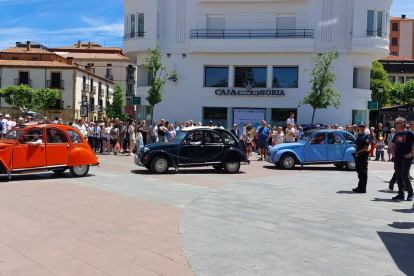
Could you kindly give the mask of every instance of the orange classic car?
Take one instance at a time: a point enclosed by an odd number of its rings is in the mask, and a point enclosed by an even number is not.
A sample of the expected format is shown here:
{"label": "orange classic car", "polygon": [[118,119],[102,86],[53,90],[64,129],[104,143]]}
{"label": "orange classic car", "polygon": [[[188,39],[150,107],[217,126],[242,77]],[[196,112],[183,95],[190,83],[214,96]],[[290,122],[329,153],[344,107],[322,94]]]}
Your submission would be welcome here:
{"label": "orange classic car", "polygon": [[87,175],[90,166],[95,166],[99,165],[98,159],[88,143],[81,136],[77,130],[70,126],[54,124],[37,124],[28,126],[17,126],[7,132],[4,137],[0,142],[0,174],[8,174],[10,179],[11,174],[18,174],[44,172],[51,171],[58,174],[63,174],[68,168],[73,176],[78,177]]}

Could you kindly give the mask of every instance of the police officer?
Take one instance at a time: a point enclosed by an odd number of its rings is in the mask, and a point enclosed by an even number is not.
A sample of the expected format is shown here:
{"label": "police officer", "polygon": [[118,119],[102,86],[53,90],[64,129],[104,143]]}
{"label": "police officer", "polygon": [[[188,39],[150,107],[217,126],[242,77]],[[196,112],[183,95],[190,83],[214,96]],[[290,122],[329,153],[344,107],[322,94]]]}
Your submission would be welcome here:
{"label": "police officer", "polygon": [[352,190],[356,193],[366,193],[366,189],[368,177],[368,150],[370,142],[370,135],[365,133],[366,124],[363,122],[358,123],[358,132],[355,147],[356,151],[354,155],[356,168],[358,175],[359,180],[358,187]]}

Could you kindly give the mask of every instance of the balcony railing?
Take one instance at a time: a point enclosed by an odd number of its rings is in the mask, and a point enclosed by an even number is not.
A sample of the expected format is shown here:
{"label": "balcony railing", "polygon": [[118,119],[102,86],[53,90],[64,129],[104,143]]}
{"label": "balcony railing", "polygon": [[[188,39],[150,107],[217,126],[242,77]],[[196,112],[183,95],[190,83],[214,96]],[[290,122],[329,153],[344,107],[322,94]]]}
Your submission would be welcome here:
{"label": "balcony railing", "polygon": [[81,90],[88,92],[89,90],[89,84],[83,83],[83,89]]}
{"label": "balcony railing", "polygon": [[136,91],[132,90],[127,89],[126,92],[126,96],[133,96],[131,97],[135,96],[135,92]]}
{"label": "balcony railing", "polygon": [[54,106],[49,107],[49,109],[64,109],[64,101],[58,100]]}
{"label": "balcony railing", "polygon": [[32,80],[28,79],[14,79],[14,84],[15,86],[19,86],[23,84],[23,85],[27,85],[31,86],[31,84]]}
{"label": "balcony railing", "polygon": [[389,39],[389,34],[384,32],[373,31],[371,30],[367,30],[366,33],[367,36],[372,37],[380,37],[382,38]]}
{"label": "balcony railing", "polygon": [[197,29],[190,31],[190,38],[193,39],[268,39],[291,38],[313,38],[314,34],[314,29],[258,29],[254,30],[242,29]]}
{"label": "balcony railing", "polygon": [[90,92],[94,94],[96,94],[97,87],[96,86],[92,86],[92,88]]}
{"label": "balcony railing", "polygon": [[123,38],[124,42],[126,40],[132,39],[145,37],[145,33],[147,32],[137,32],[133,33],[130,33],[124,36]]}
{"label": "balcony railing", "polygon": [[113,80],[113,75],[106,75],[105,78],[109,80]]}
{"label": "balcony railing", "polygon": [[95,111],[95,107],[94,104],[89,104],[89,111],[94,112]]}
{"label": "balcony railing", "polygon": [[59,88],[63,89],[64,87],[64,81],[62,80],[47,80],[47,87],[50,88]]}
{"label": "balcony railing", "polygon": [[97,93],[99,94],[97,95],[101,97],[105,95],[105,89],[101,89],[101,92]]}

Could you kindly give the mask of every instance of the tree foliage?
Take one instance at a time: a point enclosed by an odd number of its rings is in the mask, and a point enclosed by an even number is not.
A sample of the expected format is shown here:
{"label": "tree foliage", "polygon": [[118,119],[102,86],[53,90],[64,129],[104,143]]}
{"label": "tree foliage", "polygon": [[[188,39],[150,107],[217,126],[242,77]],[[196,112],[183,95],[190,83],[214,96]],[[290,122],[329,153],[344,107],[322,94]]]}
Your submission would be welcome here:
{"label": "tree foliage", "polygon": [[105,110],[108,117],[109,118],[117,118],[122,121],[129,119],[129,115],[125,114],[122,114],[122,107],[124,107],[124,101],[123,97],[124,97],[123,93],[123,88],[118,84],[117,83],[114,87],[114,91],[112,94],[112,101],[109,105]]}
{"label": "tree foliage", "polygon": [[303,98],[299,103],[299,106],[308,104],[312,106],[313,111],[311,127],[313,124],[315,113],[317,109],[326,109],[331,106],[333,106],[339,110],[340,104],[340,94],[334,89],[333,84],[337,78],[336,74],[332,72],[333,68],[332,63],[339,58],[339,54],[337,51],[333,51],[329,49],[314,57],[311,58],[314,62],[314,68],[310,69],[306,69],[305,72],[310,71],[310,76],[313,78],[309,81],[312,85],[311,90],[308,95]]}
{"label": "tree foliage", "polygon": [[[370,88],[372,92],[371,98],[375,101],[379,101],[381,97],[381,102],[383,106],[389,104],[390,102],[391,84],[388,79],[388,75],[382,64],[377,61],[374,61],[372,65],[371,72]],[[379,85],[383,86],[384,90],[381,96],[379,95],[378,89]]]}
{"label": "tree foliage", "polygon": [[405,84],[403,84],[399,82],[393,84],[390,90],[390,104],[393,105],[400,105],[404,104],[413,103],[414,101],[414,80],[410,80]]}
{"label": "tree foliage", "polygon": [[60,98],[60,94],[58,90],[46,88],[47,89],[41,89],[34,91],[30,86],[21,84],[23,85],[17,86],[10,86],[0,89],[0,97],[3,98],[6,103],[20,109],[23,112],[27,112],[31,111],[38,112],[42,110],[48,109],[50,107],[55,105]]}
{"label": "tree foliage", "polygon": [[178,75],[175,69],[172,73],[168,73],[165,66],[163,66],[162,61],[162,55],[160,52],[160,45],[161,44],[157,43],[154,49],[149,48],[147,51],[148,56],[147,56],[142,59],[143,65],[147,67],[149,74],[149,84],[150,88],[147,95],[146,99],[153,109],[156,104],[162,102],[163,96],[162,94],[165,92],[164,86],[167,79],[171,77],[177,77]]}

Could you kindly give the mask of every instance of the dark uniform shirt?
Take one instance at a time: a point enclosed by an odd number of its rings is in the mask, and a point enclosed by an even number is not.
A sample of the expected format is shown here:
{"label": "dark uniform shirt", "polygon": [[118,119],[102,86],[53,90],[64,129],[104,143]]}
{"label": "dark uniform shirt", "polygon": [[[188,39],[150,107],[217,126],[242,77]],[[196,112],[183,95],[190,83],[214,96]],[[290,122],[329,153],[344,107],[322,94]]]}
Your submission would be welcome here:
{"label": "dark uniform shirt", "polygon": [[364,133],[362,134],[358,134],[356,141],[357,151],[362,150],[364,147],[369,146],[370,142],[370,135]]}

